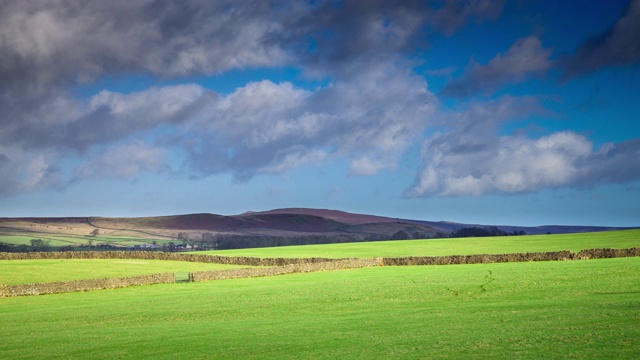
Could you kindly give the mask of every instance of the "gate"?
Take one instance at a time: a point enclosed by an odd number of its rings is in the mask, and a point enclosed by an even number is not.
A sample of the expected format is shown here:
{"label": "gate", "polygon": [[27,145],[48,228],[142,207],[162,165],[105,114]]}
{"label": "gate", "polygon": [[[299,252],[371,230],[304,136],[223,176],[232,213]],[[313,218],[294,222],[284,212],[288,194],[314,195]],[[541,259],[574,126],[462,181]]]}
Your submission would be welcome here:
{"label": "gate", "polygon": [[189,273],[182,273],[176,272],[175,275],[175,281],[176,283],[187,282],[191,282],[191,274]]}

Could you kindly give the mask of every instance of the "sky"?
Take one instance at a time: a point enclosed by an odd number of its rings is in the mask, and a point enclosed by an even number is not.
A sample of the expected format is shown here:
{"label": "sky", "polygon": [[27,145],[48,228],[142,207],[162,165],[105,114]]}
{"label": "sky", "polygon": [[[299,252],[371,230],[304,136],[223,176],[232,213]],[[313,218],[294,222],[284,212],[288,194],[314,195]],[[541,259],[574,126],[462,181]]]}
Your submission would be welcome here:
{"label": "sky", "polygon": [[623,226],[640,225],[640,0],[529,1],[525,0],[417,1],[302,1],[0,0],[0,217],[55,216],[109,216],[128,217],[199,213],[233,214],[287,207],[323,208],[402,218],[470,223],[531,226],[553,224]]}

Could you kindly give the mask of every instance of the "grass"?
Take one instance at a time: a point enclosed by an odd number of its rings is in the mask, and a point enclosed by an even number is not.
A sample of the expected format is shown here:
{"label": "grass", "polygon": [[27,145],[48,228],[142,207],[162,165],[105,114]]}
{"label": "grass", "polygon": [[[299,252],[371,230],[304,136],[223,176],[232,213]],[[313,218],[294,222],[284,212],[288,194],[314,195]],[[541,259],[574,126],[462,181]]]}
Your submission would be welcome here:
{"label": "grass", "polygon": [[66,281],[85,279],[128,277],[132,276],[171,272],[189,272],[215,270],[244,267],[248,266],[214,264],[210,263],[198,263],[178,261],[144,260],[116,259],[66,259],[64,260],[6,260],[0,261],[0,284],[15,284],[38,283]]}
{"label": "grass", "polygon": [[316,257],[337,258],[348,257],[371,258],[379,256],[386,257],[462,255],[490,253],[494,254],[528,252],[538,252],[567,250],[576,251],[593,248],[621,248],[640,247],[640,229],[629,230],[571,234],[495,237],[442,239],[393,241],[296,246],[213,251],[205,252],[212,254],[227,256],[249,256],[266,258],[273,257]]}
{"label": "grass", "polygon": [[83,358],[99,359],[130,358],[166,359],[173,358],[205,359],[216,358],[270,359],[456,358],[534,359],[601,358],[631,359],[640,357],[640,257],[596,260],[411,267],[386,267],[199,283],[158,285],[79,293],[0,299],[0,359]]}
{"label": "grass", "polygon": [[[151,244],[153,240],[144,238],[121,236],[98,236],[94,237],[82,236],[77,236],[59,235],[43,233],[31,233],[27,235],[0,235],[0,243],[19,245],[23,244],[30,245],[32,239],[50,240],[49,245],[53,247],[72,246],[76,247],[82,245],[86,245],[90,239],[94,246],[101,243],[126,246]],[[156,240],[159,245],[166,243],[172,240],[160,239]],[[176,240],[174,243],[178,243]]]}

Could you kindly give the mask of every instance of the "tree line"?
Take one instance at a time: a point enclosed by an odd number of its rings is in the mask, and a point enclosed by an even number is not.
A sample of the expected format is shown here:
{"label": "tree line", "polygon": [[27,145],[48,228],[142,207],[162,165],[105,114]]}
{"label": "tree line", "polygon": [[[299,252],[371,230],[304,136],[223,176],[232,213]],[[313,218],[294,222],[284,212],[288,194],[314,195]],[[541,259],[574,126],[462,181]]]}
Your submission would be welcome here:
{"label": "tree line", "polygon": [[[488,227],[469,227],[456,230],[449,233],[439,232],[430,234],[418,232],[411,233],[401,230],[391,235],[375,234],[313,234],[297,236],[277,236],[250,234],[228,234],[205,232],[197,236],[184,232],[173,233],[170,242],[160,244],[156,241],[152,241],[150,245],[139,245],[128,249],[137,251],[146,250],[172,252],[190,250],[219,250],[249,248],[320,244],[361,242],[393,240],[402,240],[440,238],[481,237],[496,236],[512,236],[527,235],[524,231],[506,232],[494,226]],[[55,249],[51,246],[49,240],[37,239],[32,239],[29,245],[25,244],[17,245],[0,243],[0,252],[22,252],[59,250],[60,251],[72,251],[77,249],[71,246],[67,246]],[[79,245],[81,249],[94,249],[107,250],[121,248],[110,244],[99,244],[93,247],[93,240],[99,233],[91,233],[86,244]]]}

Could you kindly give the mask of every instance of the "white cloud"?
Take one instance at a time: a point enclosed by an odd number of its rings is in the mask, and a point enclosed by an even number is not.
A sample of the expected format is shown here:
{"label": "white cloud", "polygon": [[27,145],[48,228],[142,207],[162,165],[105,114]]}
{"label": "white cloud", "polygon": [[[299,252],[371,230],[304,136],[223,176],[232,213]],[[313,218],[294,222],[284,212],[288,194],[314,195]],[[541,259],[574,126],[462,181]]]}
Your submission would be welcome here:
{"label": "white cloud", "polygon": [[102,178],[109,178],[132,179],[139,173],[145,171],[158,171],[165,168],[164,161],[165,151],[140,142],[136,142],[131,144],[110,148],[101,153],[99,156],[80,166],[75,169],[75,176],[74,180],[78,180]]}
{"label": "white cloud", "polygon": [[302,147],[293,147],[283,151],[278,151],[271,164],[261,167],[259,172],[272,173],[281,173],[309,164],[316,164],[326,159],[327,155],[324,151],[318,150],[308,150]]}
{"label": "white cloud", "polygon": [[340,80],[313,91],[300,89],[287,82],[276,84],[267,80],[249,84],[218,100],[210,102],[190,127],[199,130],[198,137],[193,139],[199,146],[191,147],[191,164],[195,171],[203,175],[229,170],[242,178],[249,178],[252,174],[279,171],[291,168],[293,164],[325,159],[330,156],[343,156],[353,158],[352,174],[372,175],[382,169],[394,167],[398,158],[426,127],[429,117],[437,106],[437,102],[428,90],[424,79],[414,75],[400,64],[392,62],[364,63],[360,72],[347,79]]}
{"label": "white cloud", "polygon": [[10,195],[15,193],[26,192],[42,189],[59,189],[63,187],[63,181],[59,170],[55,165],[59,158],[59,154],[53,151],[47,152],[31,151],[16,147],[9,147],[0,145],[0,187],[0,195]]}
{"label": "white cloud", "polygon": [[499,99],[485,102],[472,102],[456,113],[441,114],[442,122],[449,130],[432,135],[424,140],[421,150],[422,166],[413,184],[405,193],[407,197],[440,195],[445,196],[478,196],[489,193],[513,193],[532,192],[542,189],[572,186],[582,187],[600,184],[632,181],[640,178],[640,141],[636,140],[615,144],[605,144],[598,149],[583,135],[570,131],[560,131],[536,138],[531,138],[524,135],[499,135],[504,124],[536,114],[548,113],[535,97],[520,97],[504,96]]}
{"label": "white cloud", "polygon": [[356,175],[364,175],[366,176],[373,175],[384,169],[391,169],[395,167],[395,164],[391,163],[387,163],[383,160],[373,159],[368,156],[363,156],[363,157],[356,159],[351,162],[351,174]]}
{"label": "white cloud", "polygon": [[[632,181],[640,177],[640,145],[637,141],[613,145],[607,145],[596,151],[590,141],[582,135],[569,131],[561,131],[535,139],[518,136],[504,136],[488,146],[471,152],[462,152],[456,148],[440,141],[443,135],[434,136],[426,141],[423,150],[424,167],[419,173],[413,186],[405,192],[407,196],[427,196],[432,195],[455,196],[477,196],[489,193],[512,193],[531,192],[543,189],[571,186],[591,186],[604,183]],[[624,147],[624,151],[612,150]]]}

